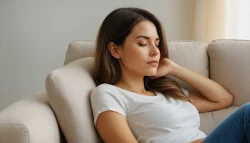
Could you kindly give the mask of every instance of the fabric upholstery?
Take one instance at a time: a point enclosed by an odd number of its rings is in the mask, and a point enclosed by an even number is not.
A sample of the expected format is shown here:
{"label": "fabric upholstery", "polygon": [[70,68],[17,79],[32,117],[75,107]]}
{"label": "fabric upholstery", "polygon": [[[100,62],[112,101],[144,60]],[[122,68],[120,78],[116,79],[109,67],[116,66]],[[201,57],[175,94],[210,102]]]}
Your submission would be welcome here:
{"label": "fabric upholstery", "polygon": [[238,106],[231,106],[231,107],[216,111],[203,113],[200,113],[200,120],[201,124],[200,129],[207,134],[208,134],[216,127],[227,117],[233,112],[239,108]]}
{"label": "fabric upholstery", "polygon": [[0,113],[0,143],[60,143],[60,134],[56,119],[48,103],[48,99],[45,91],[41,93],[37,93],[36,95],[27,97],[21,100],[10,105],[4,109]]}
{"label": "fabric upholstery", "polygon": [[97,143],[101,142],[95,129],[93,125],[93,120],[92,113],[89,96],[91,91],[95,87],[95,83],[92,79],[91,73],[93,65],[94,59],[93,57],[89,57],[77,60],[72,62],[61,68],[57,69],[53,71],[47,76],[46,81],[46,90],[48,94],[50,104],[55,114],[59,124],[66,138],[69,143]]}
{"label": "fabric upholstery", "polygon": [[94,57],[95,53],[95,42],[93,41],[75,41],[71,42],[68,46],[67,52],[66,53],[66,57],[64,62],[64,66],[65,65],[75,60],[80,59],[86,57]]}
{"label": "fabric upholstery", "polygon": [[235,105],[239,106],[245,103],[250,101],[250,87],[249,89],[250,81],[250,75],[249,77],[250,71],[250,41],[248,40],[214,40],[209,44],[208,48],[208,52],[210,59],[210,69],[211,79],[219,83],[234,95],[234,100],[233,105]]}
{"label": "fabric upholstery", "polygon": [[[209,69],[207,51],[207,46],[205,43],[198,41],[187,41],[181,40],[183,41],[169,41],[168,44],[169,55],[169,59],[182,66],[198,73],[206,77],[210,76],[209,75]],[[178,79],[179,78],[171,77],[174,79],[184,88],[190,90],[188,91],[195,90],[193,88],[184,82]]]}

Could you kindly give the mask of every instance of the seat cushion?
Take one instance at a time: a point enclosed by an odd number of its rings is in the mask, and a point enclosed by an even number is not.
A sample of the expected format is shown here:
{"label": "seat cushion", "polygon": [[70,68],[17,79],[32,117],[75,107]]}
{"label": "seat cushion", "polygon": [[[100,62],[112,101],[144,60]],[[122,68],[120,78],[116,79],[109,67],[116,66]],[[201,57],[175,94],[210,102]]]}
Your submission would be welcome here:
{"label": "seat cushion", "polygon": [[101,141],[97,132],[93,125],[93,119],[92,112],[90,104],[90,99],[89,97],[92,89],[96,87],[91,75],[94,61],[94,57],[88,57],[90,58],[85,58],[74,61],[60,68],[53,71],[47,76],[46,81],[46,90],[49,98],[49,102],[57,118],[60,127],[65,137],[69,143],[99,143],[103,141]]}
{"label": "seat cushion", "polygon": [[230,107],[229,107],[225,109],[209,112],[204,113],[200,113],[200,130],[201,130],[208,135],[225,119],[227,117],[239,108],[238,106],[232,106]]}

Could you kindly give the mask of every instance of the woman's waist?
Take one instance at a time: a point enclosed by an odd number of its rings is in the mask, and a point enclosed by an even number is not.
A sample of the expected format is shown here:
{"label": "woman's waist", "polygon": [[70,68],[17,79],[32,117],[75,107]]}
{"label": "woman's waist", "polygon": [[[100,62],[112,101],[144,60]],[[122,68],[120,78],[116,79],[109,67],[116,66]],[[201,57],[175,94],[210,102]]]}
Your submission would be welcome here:
{"label": "woman's waist", "polygon": [[207,137],[206,136],[206,134],[200,130],[196,128],[190,127],[187,127],[183,128],[173,129],[166,131],[168,132],[162,131],[164,132],[152,132],[151,130],[151,135],[144,136],[145,138],[149,137],[149,139],[145,139],[149,141],[150,139],[150,143],[160,143],[158,142],[167,143],[189,143],[196,140]]}

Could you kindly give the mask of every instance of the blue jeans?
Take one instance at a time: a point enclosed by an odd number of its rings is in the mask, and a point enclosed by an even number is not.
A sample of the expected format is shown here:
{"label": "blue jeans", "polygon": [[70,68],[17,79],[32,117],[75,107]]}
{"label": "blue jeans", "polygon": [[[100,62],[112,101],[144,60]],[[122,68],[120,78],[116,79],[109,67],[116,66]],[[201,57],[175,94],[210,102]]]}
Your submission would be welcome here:
{"label": "blue jeans", "polygon": [[234,112],[219,125],[208,135],[204,141],[204,143],[250,143],[250,103],[248,103],[241,106],[241,107]]}

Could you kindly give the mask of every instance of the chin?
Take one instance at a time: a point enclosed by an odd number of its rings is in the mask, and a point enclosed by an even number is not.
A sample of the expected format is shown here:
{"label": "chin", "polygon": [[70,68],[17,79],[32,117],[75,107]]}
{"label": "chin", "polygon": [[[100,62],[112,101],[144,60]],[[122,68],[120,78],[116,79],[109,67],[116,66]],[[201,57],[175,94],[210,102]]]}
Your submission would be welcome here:
{"label": "chin", "polygon": [[157,72],[147,72],[149,73],[145,74],[145,76],[155,76]]}
{"label": "chin", "polygon": [[155,76],[157,73],[157,68],[151,68],[145,67],[144,69],[144,67],[140,69],[140,73],[145,76]]}

